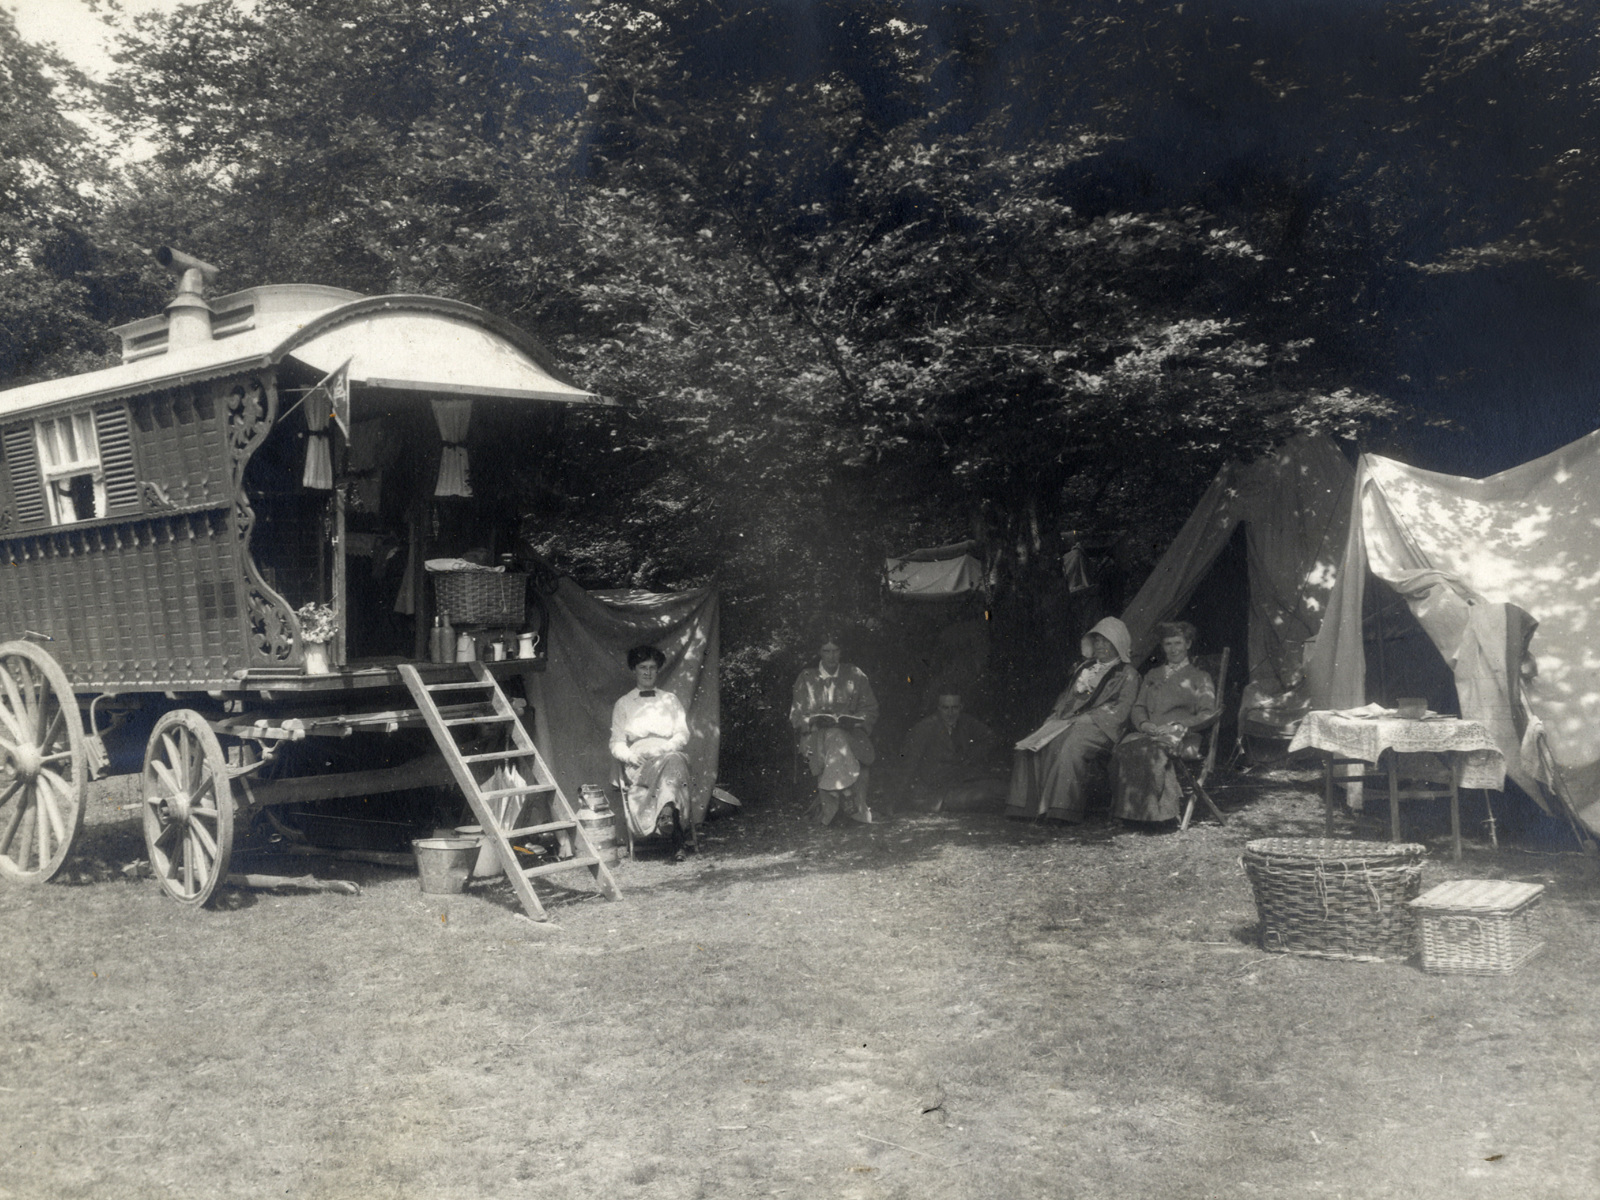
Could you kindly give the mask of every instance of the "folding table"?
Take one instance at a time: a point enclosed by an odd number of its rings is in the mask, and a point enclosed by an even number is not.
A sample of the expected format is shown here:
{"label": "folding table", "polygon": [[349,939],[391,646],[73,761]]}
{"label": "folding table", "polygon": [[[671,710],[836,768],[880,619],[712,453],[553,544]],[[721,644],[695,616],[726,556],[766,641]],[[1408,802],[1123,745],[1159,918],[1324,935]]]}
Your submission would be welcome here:
{"label": "folding table", "polygon": [[[1376,769],[1372,772],[1338,778],[1337,783],[1386,782],[1388,786],[1391,841],[1400,842],[1399,802],[1404,799],[1430,798],[1448,793],[1450,801],[1453,858],[1459,861],[1461,854],[1459,795],[1461,787],[1503,790],[1505,773],[1504,756],[1482,723],[1457,717],[1429,715],[1419,719],[1399,718],[1394,711],[1373,707],[1342,711],[1315,710],[1306,715],[1289,746],[1290,752],[1309,747],[1324,753],[1325,836],[1333,836],[1335,766],[1358,764]],[[1451,769],[1448,791],[1424,786],[1400,787],[1399,755],[1430,754],[1442,757]]]}

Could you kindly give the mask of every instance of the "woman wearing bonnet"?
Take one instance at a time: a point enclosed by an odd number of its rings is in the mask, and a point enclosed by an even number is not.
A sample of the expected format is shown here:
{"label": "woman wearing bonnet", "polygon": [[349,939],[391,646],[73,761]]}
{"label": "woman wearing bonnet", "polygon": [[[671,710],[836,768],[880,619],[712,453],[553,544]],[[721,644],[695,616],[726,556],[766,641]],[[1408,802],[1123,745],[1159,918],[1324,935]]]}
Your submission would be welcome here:
{"label": "woman wearing bonnet", "polygon": [[1109,617],[1098,622],[1081,642],[1084,658],[1073,668],[1067,685],[1041,727],[1017,744],[1007,805],[1007,816],[1018,818],[1046,817],[1076,823],[1083,819],[1087,788],[1096,775],[1096,765],[1107,760],[1126,727],[1139,687],[1139,677],[1130,665],[1131,636],[1122,621]]}

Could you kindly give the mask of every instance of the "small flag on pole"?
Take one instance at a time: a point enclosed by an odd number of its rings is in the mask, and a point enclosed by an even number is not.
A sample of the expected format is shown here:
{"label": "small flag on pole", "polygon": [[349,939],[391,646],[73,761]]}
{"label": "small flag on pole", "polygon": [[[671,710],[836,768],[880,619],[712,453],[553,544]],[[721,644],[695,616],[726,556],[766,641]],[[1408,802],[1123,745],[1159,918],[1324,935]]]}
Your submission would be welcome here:
{"label": "small flag on pole", "polygon": [[328,404],[330,405],[332,419],[337,423],[347,440],[350,436],[351,418],[351,404],[348,371],[352,358],[348,358],[342,364],[322,380],[314,390],[325,390]]}

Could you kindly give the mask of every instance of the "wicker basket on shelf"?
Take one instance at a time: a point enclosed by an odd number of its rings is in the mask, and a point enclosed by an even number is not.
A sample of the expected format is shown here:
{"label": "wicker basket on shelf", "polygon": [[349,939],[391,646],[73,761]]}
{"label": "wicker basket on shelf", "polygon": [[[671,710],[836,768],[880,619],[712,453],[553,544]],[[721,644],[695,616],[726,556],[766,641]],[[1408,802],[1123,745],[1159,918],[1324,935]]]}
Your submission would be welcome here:
{"label": "wicker basket on shelf", "polygon": [[1406,959],[1416,952],[1416,915],[1406,904],[1420,893],[1423,845],[1328,839],[1274,838],[1249,841],[1241,861],[1252,886],[1260,918],[1262,947],[1269,951],[1358,960]]}
{"label": "wicker basket on shelf", "polygon": [[464,571],[433,571],[437,611],[448,613],[453,625],[475,625],[519,627],[525,622],[527,576],[524,572]]}

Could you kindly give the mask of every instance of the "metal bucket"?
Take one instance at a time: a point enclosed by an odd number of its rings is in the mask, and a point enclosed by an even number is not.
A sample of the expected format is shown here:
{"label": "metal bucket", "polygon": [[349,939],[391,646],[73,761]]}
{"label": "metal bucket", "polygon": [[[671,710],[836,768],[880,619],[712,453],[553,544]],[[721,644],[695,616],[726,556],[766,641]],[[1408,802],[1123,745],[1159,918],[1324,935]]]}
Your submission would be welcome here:
{"label": "metal bucket", "polygon": [[614,865],[619,862],[620,852],[615,819],[609,811],[601,812],[581,808],[576,811],[577,822],[603,864]]}
{"label": "metal bucket", "polygon": [[496,877],[504,874],[504,870],[489,839],[485,836],[481,825],[465,825],[454,828],[457,837],[471,840],[478,845],[479,850],[471,871],[471,877],[475,879]]}
{"label": "metal bucket", "polygon": [[431,894],[457,894],[463,891],[479,850],[478,842],[474,839],[433,837],[413,840],[412,847],[418,866],[421,891]]}

